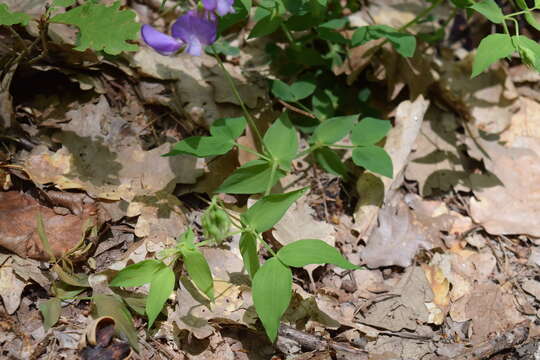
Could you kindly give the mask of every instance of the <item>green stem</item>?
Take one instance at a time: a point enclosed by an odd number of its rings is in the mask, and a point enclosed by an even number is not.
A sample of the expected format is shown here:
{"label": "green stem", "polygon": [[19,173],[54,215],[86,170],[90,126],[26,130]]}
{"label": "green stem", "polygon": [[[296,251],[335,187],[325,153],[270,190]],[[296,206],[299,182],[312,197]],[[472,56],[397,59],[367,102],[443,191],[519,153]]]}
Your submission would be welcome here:
{"label": "green stem", "polygon": [[357,148],[357,146],[351,145],[337,145],[333,144],[335,145],[331,145],[331,148],[348,149],[352,149]]}
{"label": "green stem", "polygon": [[235,143],[238,148],[255,155],[265,160],[270,161],[270,158],[248,147],[237,142]]}
{"label": "green stem", "polygon": [[288,40],[292,47],[296,49],[298,48],[298,44],[295,41],[293,36],[291,32],[286,25],[282,22],[280,25],[281,28],[285,34]]}
{"label": "green stem", "polygon": [[296,155],[295,159],[301,158],[302,157],[317,149],[319,147],[311,145],[308,149],[307,149]]}
{"label": "green stem", "polygon": [[270,179],[268,183],[267,188],[264,195],[265,196],[269,195],[272,188],[274,182],[274,178],[278,165],[276,161],[274,159],[272,162],[272,166],[271,170]]}
{"label": "green stem", "polygon": [[529,8],[528,10],[524,10],[508,14],[504,15],[505,19],[509,19],[515,16],[521,15],[526,13],[530,13],[531,12]]}
{"label": "green stem", "polygon": [[210,46],[217,61],[220,67],[224,73],[234,94],[242,109],[253,131],[261,145],[264,147],[264,145],[262,141],[262,137],[256,125],[255,121],[247,109],[245,104],[242,98],[239,93],[237,88],[231,76],[225,67],[221,59],[217,54],[216,48],[212,45]]}

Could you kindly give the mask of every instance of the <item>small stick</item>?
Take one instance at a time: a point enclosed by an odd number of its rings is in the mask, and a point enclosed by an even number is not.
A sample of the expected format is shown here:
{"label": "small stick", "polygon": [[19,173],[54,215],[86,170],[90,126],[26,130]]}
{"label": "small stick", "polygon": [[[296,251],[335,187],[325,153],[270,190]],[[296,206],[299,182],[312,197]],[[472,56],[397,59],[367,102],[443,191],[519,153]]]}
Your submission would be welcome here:
{"label": "small stick", "polygon": [[277,99],[280,104],[281,104],[288,109],[295,112],[305,116],[309,117],[313,119],[316,119],[316,116],[306,111],[300,109],[280,99]]}

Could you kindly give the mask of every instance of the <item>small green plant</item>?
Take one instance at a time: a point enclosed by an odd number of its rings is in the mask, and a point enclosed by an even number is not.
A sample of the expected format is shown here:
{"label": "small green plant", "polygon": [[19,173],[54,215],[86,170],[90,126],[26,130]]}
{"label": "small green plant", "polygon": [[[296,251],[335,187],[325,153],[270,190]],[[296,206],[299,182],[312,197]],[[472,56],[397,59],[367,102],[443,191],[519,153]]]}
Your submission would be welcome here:
{"label": "small green plant", "polygon": [[[529,7],[525,0],[517,0],[516,2],[521,10],[510,14],[504,14],[501,9],[494,0],[483,0],[479,2],[466,2],[466,7],[484,15],[487,19],[493,23],[502,25],[504,33],[497,33],[489,35],[480,42],[475,59],[473,64],[472,77],[475,77],[487,69],[490,65],[503,58],[508,57],[517,52],[524,63],[533,67],[540,72],[540,45],[535,41],[527,37],[520,34],[520,27],[516,17],[523,15],[528,24],[535,28],[536,30],[540,30],[540,24],[533,15],[533,11],[540,10],[540,0],[535,0],[533,7]],[[514,24],[514,34],[511,33],[508,24],[509,22]]]}

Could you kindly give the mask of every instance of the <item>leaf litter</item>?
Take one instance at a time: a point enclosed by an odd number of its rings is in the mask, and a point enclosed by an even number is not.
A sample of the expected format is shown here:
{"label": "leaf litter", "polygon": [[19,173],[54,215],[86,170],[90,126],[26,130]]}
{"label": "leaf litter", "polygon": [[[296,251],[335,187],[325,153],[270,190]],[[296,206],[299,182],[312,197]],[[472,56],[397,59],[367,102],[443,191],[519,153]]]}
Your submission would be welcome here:
{"label": "leaf litter", "polygon": [[[333,72],[346,75],[349,86],[360,78],[381,87],[382,109],[394,123],[385,145],[394,162],[394,179],[381,179],[368,171],[354,176],[353,207],[331,221],[319,216],[321,206],[336,211],[337,197],[323,191],[338,180],[333,176],[298,171],[290,181],[296,186],[317,183],[324,196],[313,192],[294,205],[267,236],[278,245],[305,238],[318,238],[338,247],[350,261],[367,266],[360,270],[344,271],[332,266],[314,266],[294,272],[294,294],[275,345],[268,343],[259,330],[248,276],[231,243],[204,250],[214,276],[215,302],[211,303],[187,277],[181,276],[178,288],[168,300],[154,334],[147,336],[137,311],[148,288],[137,288],[124,303],[105,285],[115,271],[142,260],[153,258],[200,216],[201,209],[191,197],[191,193],[211,193],[246,154],[199,161],[187,156],[163,157],[173,140],[205,131],[217,118],[242,114],[237,100],[230,92],[225,77],[212,57],[163,57],[145,48],[115,60],[99,58],[85,63],[82,55],[63,48],[81,66],[80,73],[64,65],[3,69],[2,87],[16,90],[0,92],[0,117],[5,128],[20,120],[25,137],[34,140],[25,148],[5,142],[9,153],[0,157],[2,188],[0,195],[0,295],[4,312],[0,315],[2,355],[18,359],[51,357],[72,358],[96,345],[87,334],[98,331],[96,324],[110,316],[121,329],[111,343],[111,334],[103,335],[106,343],[139,345],[141,358],[234,359],[268,359],[275,355],[299,359],[331,358],[338,353],[344,358],[395,359],[466,359],[467,351],[525,327],[531,335],[529,342],[536,345],[539,332],[536,318],[540,303],[538,220],[539,109],[538,74],[520,65],[496,65],[473,81],[469,79],[472,56],[464,49],[445,50],[441,56],[421,48],[410,60],[397,57],[389,44],[374,54],[381,42],[374,41],[350,50],[349,60]],[[80,241],[89,222],[102,231],[89,241],[94,246],[77,260],[77,273],[88,277],[86,294],[94,298],[94,309],[84,300],[62,300],[60,321],[50,329],[45,329],[37,307],[57,292],[58,274],[51,270],[50,255],[38,233],[37,217],[41,215],[49,245],[56,258],[69,253]],[[273,71],[257,58],[260,44],[239,38],[240,60],[225,63],[247,104],[266,124],[274,120],[275,112],[265,107],[269,99],[266,84],[246,75],[245,67],[254,63],[261,74]],[[376,22],[400,27],[422,10],[417,1],[401,8],[397,2],[384,1],[368,8]],[[19,82],[30,81],[14,74],[31,77],[46,73],[63,86],[76,85],[77,90],[67,97],[43,91],[33,98],[16,91]],[[365,13],[356,13],[349,18],[362,26],[372,22]],[[431,29],[428,22],[413,27],[413,33]],[[96,68],[121,70],[98,76]],[[243,199],[233,198],[229,203],[241,206]],[[25,2],[28,9],[38,8],[35,2]],[[62,49],[65,37],[55,40]],[[125,84],[128,76],[137,88]],[[126,324],[135,319],[135,330]]]}

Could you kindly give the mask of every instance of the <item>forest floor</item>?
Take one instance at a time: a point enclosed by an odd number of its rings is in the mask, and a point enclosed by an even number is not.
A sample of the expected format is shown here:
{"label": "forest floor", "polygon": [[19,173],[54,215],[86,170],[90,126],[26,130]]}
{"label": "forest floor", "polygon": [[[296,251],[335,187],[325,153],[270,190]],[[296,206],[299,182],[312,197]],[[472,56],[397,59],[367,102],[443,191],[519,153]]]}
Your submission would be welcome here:
{"label": "forest floor", "polygon": [[[348,181],[326,173],[306,159],[295,160],[293,173],[281,179],[278,188],[290,190],[309,185],[310,189],[265,236],[270,243],[283,245],[292,240],[315,238],[337,247],[351,263],[362,265],[362,270],[346,271],[330,265],[313,265],[294,271],[293,298],[284,316],[276,344],[269,343],[254,311],[251,292],[238,249],[239,236],[232,236],[219,246],[203,249],[214,275],[217,299],[206,307],[183,276],[152,329],[147,330],[145,317],[132,313],[140,350],[131,359],[379,359],[538,359],[540,332],[540,149],[540,74],[517,60],[499,62],[478,77],[470,79],[473,50],[490,29],[487,22],[459,15],[448,25],[448,36],[436,46],[419,43],[415,57],[404,59],[385,47],[366,59],[366,45],[350,49],[343,64],[332,71],[348,92],[371,94],[359,106],[375,109],[393,124],[384,146],[393,160],[394,178],[382,178],[356,168]],[[100,334],[89,296],[110,292],[106,280],[127,265],[155,257],[189,227],[201,231],[201,216],[214,191],[237,166],[251,160],[248,153],[236,150],[223,157],[200,159],[189,156],[162,157],[174,143],[189,136],[207,134],[209,125],[218,118],[243,115],[216,60],[210,55],[164,57],[142,44],[137,52],[111,57],[73,50],[74,30],[66,26],[54,26],[47,55],[37,62],[1,69],[0,111],[0,228],[0,359],[125,359],[130,347],[118,333],[108,346],[93,347],[91,336],[113,336]],[[265,77],[273,76],[264,49],[277,39],[268,36],[248,41],[244,28],[227,38],[240,51],[222,58],[248,108],[264,128],[282,112],[284,105],[272,98]],[[62,300],[59,321],[47,330],[39,307],[52,297],[59,279],[74,285],[61,288],[64,295],[76,290],[74,274],[58,275],[45,255],[35,220],[41,214],[51,248],[62,255],[82,241],[89,245],[71,256],[72,271],[88,280],[78,299]],[[380,23],[399,28],[426,5],[421,0],[381,1],[348,15],[351,23]],[[157,16],[156,1],[121,1],[138,13],[141,23],[166,24]],[[0,57],[8,56],[18,40],[6,28],[0,28]],[[248,204],[249,196],[220,196],[232,211],[241,212]],[[39,14],[42,1],[6,2]],[[124,294],[134,305],[147,288]],[[26,41],[33,41],[31,29],[19,28]],[[254,142],[249,133],[239,139],[248,146]],[[89,218],[98,226],[86,232]]]}

